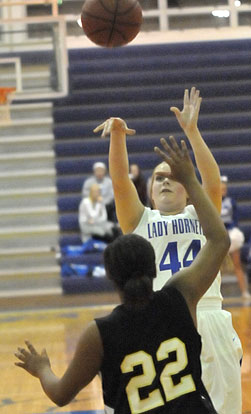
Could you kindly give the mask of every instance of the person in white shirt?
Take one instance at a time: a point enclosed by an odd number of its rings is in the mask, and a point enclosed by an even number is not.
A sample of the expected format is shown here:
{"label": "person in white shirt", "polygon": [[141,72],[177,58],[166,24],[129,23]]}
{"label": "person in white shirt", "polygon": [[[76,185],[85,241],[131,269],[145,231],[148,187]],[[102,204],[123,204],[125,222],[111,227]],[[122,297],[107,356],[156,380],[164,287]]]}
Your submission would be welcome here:
{"label": "person in white shirt", "polygon": [[104,162],[97,161],[93,165],[93,174],[84,181],[82,189],[82,197],[88,197],[92,184],[98,184],[100,188],[102,199],[107,211],[108,219],[112,221],[117,222],[115,214],[114,196],[112,182],[111,178],[107,174],[107,170],[106,166]]}
{"label": "person in white shirt", "polygon": [[79,206],[79,224],[81,232],[81,237],[83,242],[87,241],[90,238],[98,238],[108,242],[114,239],[114,231],[113,233],[114,226],[113,222],[108,221],[107,213],[105,205],[102,199],[100,187],[95,183],[91,185],[88,197],[83,198]]}
{"label": "person in white shirt", "polygon": [[[184,187],[170,177],[170,168],[167,161],[168,157],[165,152],[155,149],[164,161],[157,165],[152,174],[151,195],[153,210],[148,207],[143,206],[131,181],[128,176],[129,167],[126,140],[126,135],[134,135],[136,131],[128,128],[124,120],[117,118],[110,118],[96,128],[94,132],[102,131],[102,137],[110,133],[109,170],[113,185],[117,216],[123,233],[135,233],[144,237],[151,243],[155,250],[157,267],[157,276],[154,286],[154,290],[159,290],[174,273],[180,269],[190,265],[206,241],[194,207],[190,204]],[[198,330],[202,338],[202,352],[201,356],[203,381],[216,409],[219,414],[241,414],[242,409],[240,361],[242,357],[242,349],[240,340],[232,325],[231,313],[222,310],[222,297],[220,289],[221,278],[219,274],[197,306]],[[203,187],[220,214],[221,208],[221,188],[219,168],[212,154],[201,136],[197,124],[201,101],[198,90],[193,87],[190,93],[185,89],[183,111],[173,106],[171,109],[192,146],[197,166],[201,176]],[[168,147],[166,142],[162,137],[161,142],[164,150]]]}

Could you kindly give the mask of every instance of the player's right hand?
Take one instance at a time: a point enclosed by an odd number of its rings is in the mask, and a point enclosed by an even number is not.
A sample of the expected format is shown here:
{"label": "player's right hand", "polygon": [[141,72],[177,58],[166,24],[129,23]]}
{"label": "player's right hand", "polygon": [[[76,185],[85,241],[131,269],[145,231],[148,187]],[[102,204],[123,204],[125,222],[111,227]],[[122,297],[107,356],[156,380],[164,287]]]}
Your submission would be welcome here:
{"label": "player's right hand", "polygon": [[45,349],[41,352],[41,354],[38,353],[35,348],[29,341],[25,341],[27,348],[28,349],[19,347],[15,355],[18,358],[19,362],[15,362],[15,365],[24,369],[29,373],[34,376],[39,378],[40,374],[41,371],[45,368],[50,368],[50,361],[48,357],[47,353]]}
{"label": "player's right hand", "polygon": [[133,135],[137,132],[133,129],[129,129],[126,123],[123,119],[119,118],[111,117],[101,124],[96,127],[93,131],[95,133],[102,131],[101,137],[104,137],[110,133],[114,131],[119,131],[123,132],[128,135]]}

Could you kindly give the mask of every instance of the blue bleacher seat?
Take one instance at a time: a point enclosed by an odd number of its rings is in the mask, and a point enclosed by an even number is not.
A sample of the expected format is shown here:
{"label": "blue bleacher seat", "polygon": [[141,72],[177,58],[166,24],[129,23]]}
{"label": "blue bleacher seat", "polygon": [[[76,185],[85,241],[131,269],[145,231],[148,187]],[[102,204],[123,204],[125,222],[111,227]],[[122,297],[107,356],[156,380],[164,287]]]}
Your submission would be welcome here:
{"label": "blue bleacher seat", "polygon": [[59,211],[60,212],[62,213],[65,212],[77,211],[82,198],[80,195],[75,195],[73,196],[59,196],[58,199],[57,203]]}
{"label": "blue bleacher seat", "polygon": [[240,186],[234,186],[234,187],[230,185],[228,185],[228,192],[229,196],[233,197],[236,201],[240,200],[241,201],[246,200],[250,200],[251,198],[251,186],[244,185]]}
{"label": "blue bleacher seat", "polygon": [[56,182],[58,191],[60,193],[74,193],[76,192],[81,193],[82,187],[85,179],[86,178],[77,176],[75,177],[58,177]]}
{"label": "blue bleacher seat", "polygon": [[74,213],[70,213],[66,214],[63,214],[59,219],[59,223],[61,230],[65,232],[70,231],[80,232],[79,226],[78,219],[78,214]]}

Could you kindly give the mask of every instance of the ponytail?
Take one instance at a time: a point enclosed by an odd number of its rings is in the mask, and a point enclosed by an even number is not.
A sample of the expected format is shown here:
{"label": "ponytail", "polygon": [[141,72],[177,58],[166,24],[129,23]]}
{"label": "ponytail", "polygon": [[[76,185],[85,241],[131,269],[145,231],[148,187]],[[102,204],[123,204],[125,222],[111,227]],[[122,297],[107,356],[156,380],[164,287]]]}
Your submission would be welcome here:
{"label": "ponytail", "polygon": [[124,298],[126,302],[131,302],[142,301],[146,300],[150,298],[152,294],[152,279],[146,276],[143,276],[134,278],[132,274],[132,278],[126,281],[126,282],[123,289]]}

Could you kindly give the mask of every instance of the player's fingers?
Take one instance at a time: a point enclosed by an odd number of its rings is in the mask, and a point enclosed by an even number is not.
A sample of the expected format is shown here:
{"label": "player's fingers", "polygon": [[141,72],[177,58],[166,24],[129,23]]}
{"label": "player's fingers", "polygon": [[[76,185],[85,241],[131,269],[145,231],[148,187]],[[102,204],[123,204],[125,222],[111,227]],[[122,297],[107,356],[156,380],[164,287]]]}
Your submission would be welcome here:
{"label": "player's fingers", "polygon": [[168,143],[165,138],[161,138],[160,141],[162,145],[165,150],[169,155],[170,157],[174,157],[175,155],[175,153],[171,147]]}
{"label": "player's fingers", "polygon": [[172,144],[172,148],[175,152],[176,154],[180,154],[181,150],[180,152],[180,147],[179,147],[175,138],[173,137],[175,136],[169,136],[170,143]]}
{"label": "player's fingers", "polygon": [[171,166],[173,163],[172,158],[170,157],[163,151],[158,147],[156,147],[158,146],[154,147],[155,154],[156,153],[166,162]]}
{"label": "player's fingers", "polygon": [[103,123],[97,126],[93,131],[95,133],[99,132],[99,131],[103,130],[104,127],[106,122],[103,122]]}
{"label": "player's fingers", "polygon": [[[166,150],[170,157],[174,159],[175,160],[177,160],[177,153],[176,155],[177,150],[176,150],[170,146],[164,138],[161,138],[160,141],[163,146],[164,149]],[[172,140],[172,138],[170,135],[169,139],[173,146]]]}
{"label": "player's fingers", "polygon": [[25,356],[29,354],[27,350],[24,348],[18,347],[18,351]]}
{"label": "player's fingers", "polygon": [[25,362],[26,358],[25,357],[22,353],[18,352],[17,354],[17,351],[14,355],[21,361]]}
{"label": "player's fingers", "polygon": [[202,100],[201,96],[200,98],[199,96],[195,106],[195,114],[197,117],[199,113]]}
{"label": "player's fingers", "polygon": [[[172,170],[173,162],[173,160],[163,151],[158,147],[154,147],[154,152],[161,157],[161,159],[169,165],[171,170]],[[171,176],[172,175],[170,171],[170,174],[167,175]]]}
{"label": "player's fingers", "polygon": [[195,99],[196,92],[196,88],[194,86],[191,88],[190,95],[190,103],[193,104]]}
{"label": "player's fingers", "polygon": [[105,126],[102,132],[101,137],[104,138],[107,134],[107,130]]}
{"label": "player's fingers", "polygon": [[181,146],[183,155],[183,159],[189,162],[189,161],[192,162],[191,159],[189,152],[189,151],[186,144],[184,140],[181,141]]}
{"label": "player's fingers", "polygon": [[200,90],[197,90],[196,88],[196,98],[199,98],[200,94]]}
{"label": "player's fingers", "polygon": [[137,130],[133,129],[126,128],[126,131],[125,131],[127,135],[135,135],[136,131]]}
{"label": "player's fingers", "polygon": [[48,355],[46,349],[44,348],[41,353],[41,354],[43,357],[47,357],[48,359]]}
{"label": "player's fingers", "polygon": [[104,126],[103,131],[101,135],[101,137],[105,137],[110,131],[111,130],[112,120],[107,120],[109,121],[106,121]]}
{"label": "player's fingers", "polygon": [[188,89],[185,89],[184,94],[184,98],[183,103],[184,107],[188,105],[189,105],[189,93]]}
{"label": "player's fingers", "polygon": [[37,352],[33,345],[27,340],[28,341],[25,341],[26,344],[30,352],[35,355],[37,354]]}
{"label": "player's fingers", "polygon": [[183,140],[181,140],[181,146],[182,152],[184,155],[185,156],[189,156],[189,154],[187,146],[185,141]]}
{"label": "player's fingers", "polygon": [[19,367],[24,368],[25,368],[25,364],[20,362],[15,362],[14,364]]}
{"label": "player's fingers", "polygon": [[155,146],[154,149],[155,153],[156,153],[162,157],[164,159],[168,158],[169,160],[169,158],[164,151],[162,151],[159,147]]}
{"label": "player's fingers", "polygon": [[170,107],[170,111],[171,111],[178,117],[180,114],[180,110],[176,107]]}

